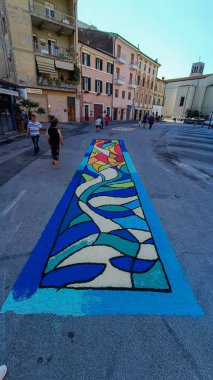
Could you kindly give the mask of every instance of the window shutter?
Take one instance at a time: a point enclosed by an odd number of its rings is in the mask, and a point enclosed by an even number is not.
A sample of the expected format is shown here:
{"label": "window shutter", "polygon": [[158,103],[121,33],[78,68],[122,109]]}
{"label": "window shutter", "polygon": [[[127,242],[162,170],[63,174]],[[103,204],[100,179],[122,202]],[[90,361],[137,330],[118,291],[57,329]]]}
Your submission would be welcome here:
{"label": "window shutter", "polygon": [[100,93],[102,93],[102,81],[100,81]]}
{"label": "window shutter", "polygon": [[96,70],[98,67],[98,59],[96,57]]}
{"label": "window shutter", "polygon": [[88,91],[91,91],[91,78],[88,78]]}
{"label": "window shutter", "polygon": [[115,65],[111,64],[111,74],[113,74],[114,70],[114,66]]}
{"label": "window shutter", "polygon": [[85,90],[85,77],[82,77],[82,89]]}
{"label": "window shutter", "polygon": [[108,94],[108,85],[109,85],[107,81],[106,83],[106,94]]}
{"label": "window shutter", "polygon": [[84,66],[84,54],[86,54],[82,52],[82,63]]}
{"label": "window shutter", "polygon": [[95,80],[95,92],[97,92],[97,80]]}
{"label": "window shutter", "polygon": [[110,84],[110,95],[112,95],[113,91],[113,86],[111,82]]}
{"label": "window shutter", "polygon": [[91,55],[87,54],[87,61],[88,59],[87,65],[90,66],[90,56]]}
{"label": "window shutter", "polygon": [[102,72],[103,68],[103,62],[104,61],[100,60],[100,69]]}

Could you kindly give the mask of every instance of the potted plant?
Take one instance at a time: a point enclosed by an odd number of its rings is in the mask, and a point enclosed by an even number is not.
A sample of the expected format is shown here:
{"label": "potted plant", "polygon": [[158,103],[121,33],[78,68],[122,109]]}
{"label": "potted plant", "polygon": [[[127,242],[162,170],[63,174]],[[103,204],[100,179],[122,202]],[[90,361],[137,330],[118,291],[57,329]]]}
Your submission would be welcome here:
{"label": "potted plant", "polygon": [[61,80],[60,79],[56,79],[56,81],[55,82],[58,87],[62,86],[61,85]]}

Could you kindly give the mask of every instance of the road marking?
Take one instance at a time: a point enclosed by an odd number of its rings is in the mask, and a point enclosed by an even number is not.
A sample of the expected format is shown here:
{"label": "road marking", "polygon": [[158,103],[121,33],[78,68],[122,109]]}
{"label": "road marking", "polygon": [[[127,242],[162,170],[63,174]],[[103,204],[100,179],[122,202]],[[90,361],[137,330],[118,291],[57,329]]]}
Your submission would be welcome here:
{"label": "road marking", "polygon": [[23,196],[26,192],[26,190],[22,190],[12,202],[12,203],[5,208],[1,213],[1,216],[6,216],[10,211]]}

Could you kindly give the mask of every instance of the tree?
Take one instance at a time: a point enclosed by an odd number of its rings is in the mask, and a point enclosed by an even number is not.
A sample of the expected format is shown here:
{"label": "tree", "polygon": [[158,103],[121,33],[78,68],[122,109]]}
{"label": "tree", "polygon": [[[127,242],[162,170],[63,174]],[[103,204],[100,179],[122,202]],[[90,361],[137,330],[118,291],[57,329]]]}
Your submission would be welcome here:
{"label": "tree", "polygon": [[44,114],[46,113],[43,107],[39,107],[39,103],[35,102],[32,101],[27,99],[23,99],[17,103],[17,105],[25,110],[28,115],[28,118],[34,112],[38,114]]}

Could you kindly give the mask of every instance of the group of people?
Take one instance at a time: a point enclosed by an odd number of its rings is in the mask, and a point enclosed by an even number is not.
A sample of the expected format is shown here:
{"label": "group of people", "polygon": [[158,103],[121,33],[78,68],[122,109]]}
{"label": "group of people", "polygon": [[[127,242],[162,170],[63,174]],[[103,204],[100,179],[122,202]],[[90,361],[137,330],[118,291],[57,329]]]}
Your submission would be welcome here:
{"label": "group of people", "polygon": [[142,115],[139,119],[138,126],[141,126],[141,123],[143,123],[143,128],[146,128],[147,122],[149,125],[149,129],[151,129],[154,123],[155,119],[154,114],[150,115],[148,114],[150,113],[146,113],[142,118]]}
{"label": "group of people", "polygon": [[[56,118],[52,118],[50,122],[50,126],[46,132],[46,138],[49,144],[50,144],[52,156],[52,164],[54,165],[58,165],[59,161],[59,150],[60,144],[63,145],[64,143],[62,134],[60,130],[57,126],[58,125],[58,121]],[[39,151],[39,144],[40,130],[42,126],[39,121],[36,121],[36,116],[32,113],[29,121],[27,125],[27,130],[26,134],[27,138],[31,138],[34,147],[34,151],[35,155],[37,155]]]}
{"label": "group of people", "polygon": [[107,113],[104,117],[102,113],[98,116],[97,117],[95,121],[96,131],[99,132],[102,128],[103,130],[103,126],[108,127],[110,119],[109,115]]}

